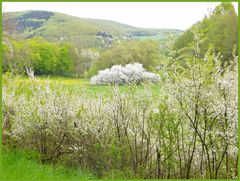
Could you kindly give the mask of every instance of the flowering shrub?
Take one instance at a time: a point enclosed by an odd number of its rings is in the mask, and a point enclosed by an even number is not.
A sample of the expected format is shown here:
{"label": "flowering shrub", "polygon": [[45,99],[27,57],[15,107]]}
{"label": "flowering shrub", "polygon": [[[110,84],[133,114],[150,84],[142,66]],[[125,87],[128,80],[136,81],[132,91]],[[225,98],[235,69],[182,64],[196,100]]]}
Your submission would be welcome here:
{"label": "flowering shrub", "polygon": [[[3,80],[3,119],[2,123],[3,143],[24,148],[36,150],[40,153],[42,162],[63,162],[68,165],[90,169],[100,178],[107,176],[113,177],[120,172],[124,178],[236,178],[238,173],[238,123],[237,58],[235,58],[228,67],[222,68],[219,55],[215,55],[214,51],[209,51],[204,58],[199,58],[197,50],[194,57],[188,56],[186,60],[185,69],[181,71],[176,71],[176,65],[166,69],[166,80],[161,80],[161,94],[155,95],[146,84],[142,89],[134,89],[136,85],[126,86],[127,92],[120,93],[118,86],[113,86],[108,95],[97,94],[93,96],[85,92],[71,92],[59,86],[43,83],[36,78],[30,80],[29,85],[21,84],[11,77]],[[104,71],[90,81],[120,84],[129,83],[143,80],[145,76],[149,78],[154,75],[145,71],[140,64],[129,64],[124,67],[120,66],[114,66],[110,69]],[[198,50],[199,41],[193,46]]]}
{"label": "flowering shrub", "polygon": [[[176,169],[179,173],[168,172],[177,178],[181,178],[181,174],[187,174],[190,167],[193,174],[202,171],[202,174],[191,175],[190,178],[209,178],[208,167],[218,172],[225,177],[236,177],[237,143],[237,75],[230,70],[220,79],[207,87],[199,89],[193,89],[194,85],[198,83],[196,79],[193,83],[189,78],[181,79],[182,88],[177,84],[166,82],[163,95],[153,95],[147,86],[137,92],[131,91],[132,85],[127,93],[120,93],[117,87],[114,87],[109,96],[98,95],[94,97],[83,92],[71,93],[61,87],[52,85],[48,83],[42,83],[36,79],[31,79],[31,83],[27,87],[21,87],[13,80],[7,79],[8,83],[4,83],[3,90],[3,144],[12,144],[40,152],[42,162],[63,162],[67,164],[92,170],[100,178],[113,173],[116,168],[127,178],[149,178],[169,177],[165,172],[158,172],[157,168],[161,166],[162,170]],[[229,173],[221,172],[225,169],[222,159],[228,160]],[[192,152],[188,151],[194,149],[193,165],[189,167]],[[193,99],[200,90],[200,100]],[[212,159],[219,167],[212,168]],[[163,156],[164,163],[160,162],[159,155]],[[193,126],[189,120],[198,121]],[[195,146],[192,145],[195,139]],[[187,167],[183,168],[185,163]],[[165,99],[166,95],[170,95]],[[227,153],[227,157],[223,156]]]}
{"label": "flowering shrub", "polygon": [[107,84],[122,85],[127,84],[145,82],[143,81],[152,82],[158,82],[161,78],[156,74],[148,72],[143,68],[142,64],[136,63],[133,64],[127,64],[126,66],[116,65],[113,66],[109,69],[102,70],[98,72],[98,75],[92,77],[90,81],[91,85],[109,85]]}

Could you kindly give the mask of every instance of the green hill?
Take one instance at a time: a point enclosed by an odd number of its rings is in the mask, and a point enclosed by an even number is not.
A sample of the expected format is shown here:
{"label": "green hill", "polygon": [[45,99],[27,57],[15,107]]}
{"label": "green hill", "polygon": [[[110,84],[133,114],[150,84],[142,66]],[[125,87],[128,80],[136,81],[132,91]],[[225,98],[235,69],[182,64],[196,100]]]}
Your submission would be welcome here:
{"label": "green hill", "polygon": [[119,23],[114,21],[82,18],[71,16],[64,14],[54,12],[42,11],[24,11],[20,12],[3,13],[3,29],[8,32],[18,37],[25,38],[42,37],[50,41],[57,42],[66,42],[74,45],[80,48],[101,48],[107,46],[115,41],[123,41],[134,38],[137,39],[156,39],[161,41],[166,39],[169,34],[179,35],[183,32],[179,30],[169,29],[149,29],[139,28],[124,24]]}

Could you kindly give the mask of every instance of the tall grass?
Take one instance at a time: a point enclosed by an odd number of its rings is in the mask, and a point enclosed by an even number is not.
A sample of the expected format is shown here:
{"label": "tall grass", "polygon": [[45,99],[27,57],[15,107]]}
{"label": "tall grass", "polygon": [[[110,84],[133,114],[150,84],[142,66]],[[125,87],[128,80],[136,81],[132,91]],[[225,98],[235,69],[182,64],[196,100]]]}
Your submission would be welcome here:
{"label": "tall grass", "polygon": [[41,164],[39,161],[39,155],[35,152],[29,151],[3,148],[1,170],[1,179],[24,179],[22,180],[31,179],[85,179],[83,180],[93,178],[93,175],[89,172],[74,168],[67,168],[63,166],[59,165]]}

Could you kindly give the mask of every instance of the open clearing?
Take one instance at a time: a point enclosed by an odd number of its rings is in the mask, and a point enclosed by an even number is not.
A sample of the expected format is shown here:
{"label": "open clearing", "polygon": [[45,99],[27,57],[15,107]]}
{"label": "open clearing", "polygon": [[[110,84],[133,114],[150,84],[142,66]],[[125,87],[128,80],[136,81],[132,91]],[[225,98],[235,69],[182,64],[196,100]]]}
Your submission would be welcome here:
{"label": "open clearing", "polygon": [[[95,85],[91,85],[89,79],[83,78],[71,78],[63,77],[57,76],[59,77],[36,77],[39,83],[43,83],[44,84],[49,83],[55,85],[59,85],[63,86],[63,88],[72,93],[78,93],[84,91],[85,93],[92,94],[97,95],[95,94],[100,94],[107,95],[114,86],[108,85],[101,85],[103,86]],[[160,94],[160,86],[157,84],[147,83],[149,84],[145,84],[133,86],[126,86],[128,85],[122,86],[117,86],[121,92],[126,92],[130,90],[131,90],[131,92],[134,87],[135,91],[139,91],[143,90],[145,86],[150,86],[153,94],[158,95],[156,94]],[[30,77],[22,76],[15,79],[15,83],[18,83],[20,87],[27,87],[31,82],[32,81],[28,78]]]}

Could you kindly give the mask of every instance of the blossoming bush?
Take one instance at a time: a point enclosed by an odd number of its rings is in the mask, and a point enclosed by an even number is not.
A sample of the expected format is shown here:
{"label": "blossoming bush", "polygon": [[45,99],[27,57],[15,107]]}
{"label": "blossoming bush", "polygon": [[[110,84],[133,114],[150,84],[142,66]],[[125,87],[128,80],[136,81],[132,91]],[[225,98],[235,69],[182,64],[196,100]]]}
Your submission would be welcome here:
{"label": "blossoming bush", "polygon": [[135,83],[139,83],[144,81],[149,82],[158,82],[161,78],[156,74],[148,72],[143,68],[142,64],[136,63],[133,64],[127,64],[126,66],[116,65],[113,66],[109,69],[102,70],[98,72],[98,75],[93,76],[89,82],[93,85],[109,85],[107,84],[121,85]]}
{"label": "blossoming bush", "polygon": [[[19,95],[17,85],[10,82],[15,80],[8,79],[8,83],[3,87],[3,100],[4,114],[3,125],[4,143],[13,144],[23,148],[36,150],[40,153],[42,162],[53,162],[61,160],[68,165],[84,167],[88,169],[92,169],[97,176],[104,177],[105,167],[109,167],[118,168],[119,166],[131,169],[130,161],[134,154],[129,152],[130,147],[137,149],[141,144],[145,144],[146,138],[142,137],[141,124],[139,118],[146,119],[150,116],[151,110],[156,106],[153,102],[153,97],[149,91],[132,92],[127,94],[120,94],[117,88],[113,89],[109,98],[98,95],[96,98],[91,97],[83,92],[78,95],[69,93],[61,87],[55,86],[48,84],[42,84],[36,79],[32,80],[31,84]],[[139,143],[133,144],[134,137],[137,137]],[[126,166],[123,158],[128,160]],[[130,170],[129,177],[131,177],[133,171]],[[128,139],[130,145],[126,144]]]}
{"label": "blossoming bush", "polygon": [[[178,71],[174,65],[166,68],[166,78],[160,82],[161,86],[161,94],[154,95],[146,84],[140,91],[136,85],[126,86],[127,92],[120,92],[117,86],[113,86],[108,96],[99,93],[93,96],[85,92],[72,93],[61,86],[42,82],[37,79],[31,79],[29,84],[20,84],[16,77],[6,77],[3,81],[3,144],[10,146],[19,147],[38,151],[41,156],[42,163],[55,163],[60,162],[68,166],[90,170],[99,178],[217,178],[236,178],[238,173],[238,145],[237,132],[238,128],[237,119],[238,114],[237,69],[237,57],[233,59],[228,67],[223,68],[220,61],[222,56],[217,55],[210,49],[204,58],[200,58],[199,51],[200,38],[196,37],[196,42],[193,46],[194,55],[186,56],[186,62],[184,66],[184,70]],[[131,81],[139,80],[140,74],[145,71],[141,67],[129,65],[133,71],[127,71],[121,76],[130,74]],[[122,66],[115,66],[110,69],[117,74],[112,77],[120,82],[119,75],[122,70]],[[109,78],[99,82],[114,81]],[[108,74],[110,70],[104,72]]]}

